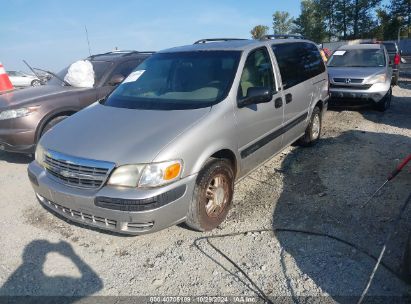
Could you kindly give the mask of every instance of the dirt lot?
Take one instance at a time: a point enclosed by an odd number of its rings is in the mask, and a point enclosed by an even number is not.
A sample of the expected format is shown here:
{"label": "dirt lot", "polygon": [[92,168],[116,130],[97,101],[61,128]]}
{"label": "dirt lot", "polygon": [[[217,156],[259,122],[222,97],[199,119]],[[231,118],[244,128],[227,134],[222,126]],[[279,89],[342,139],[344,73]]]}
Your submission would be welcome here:
{"label": "dirt lot", "polygon": [[[226,222],[217,230],[207,234],[191,231],[183,225],[172,227],[158,233],[137,237],[121,237],[70,224],[46,212],[37,202],[26,175],[28,158],[0,152],[0,287],[0,295],[123,295],[188,295],[265,295],[269,297],[284,296],[292,300],[307,296],[327,296],[330,301],[349,302],[362,291],[374,264],[373,260],[361,250],[377,256],[389,226],[411,189],[411,174],[408,169],[384,189],[367,208],[359,207],[382,182],[400,159],[411,152],[411,86],[404,78],[399,87],[394,88],[394,97],[391,109],[384,114],[369,109],[329,111],[325,117],[323,138],[319,144],[311,148],[291,147],[273,158],[253,174],[237,184],[233,208]],[[370,290],[370,295],[387,296],[411,295],[411,289],[386,268],[381,267]],[[406,236],[411,227],[411,207],[403,216],[400,228],[389,245],[384,263],[396,272],[400,272]],[[357,245],[357,249],[327,237],[277,231],[273,232],[274,228],[302,229],[332,235]],[[262,229],[269,230],[264,232],[251,232],[209,240],[221,253],[200,237]],[[228,255],[244,272],[233,266],[220,253]]]}

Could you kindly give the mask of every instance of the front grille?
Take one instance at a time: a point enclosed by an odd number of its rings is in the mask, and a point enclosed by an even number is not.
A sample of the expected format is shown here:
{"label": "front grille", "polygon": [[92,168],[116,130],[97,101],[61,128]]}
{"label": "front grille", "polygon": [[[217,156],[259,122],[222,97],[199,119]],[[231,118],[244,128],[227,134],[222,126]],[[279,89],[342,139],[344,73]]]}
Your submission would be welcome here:
{"label": "front grille", "polygon": [[347,83],[348,80],[350,82],[348,83],[357,84],[361,84],[363,81],[363,79],[349,78],[333,78],[334,82],[339,83]]}
{"label": "front grille", "polygon": [[80,188],[91,189],[100,188],[105,182],[111,170],[114,168],[114,164],[105,162],[83,159],[64,155],[53,151],[47,151],[45,158],[45,166],[48,173],[60,181],[67,185]]}

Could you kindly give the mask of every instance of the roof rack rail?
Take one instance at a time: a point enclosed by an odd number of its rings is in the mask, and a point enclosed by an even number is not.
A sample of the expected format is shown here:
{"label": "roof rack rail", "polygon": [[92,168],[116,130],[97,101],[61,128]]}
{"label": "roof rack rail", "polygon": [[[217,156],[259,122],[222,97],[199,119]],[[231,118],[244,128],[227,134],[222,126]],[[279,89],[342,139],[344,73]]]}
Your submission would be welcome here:
{"label": "roof rack rail", "polygon": [[302,35],[296,34],[276,34],[272,35],[264,35],[262,38],[262,40],[279,39],[305,39]]}
{"label": "roof rack rail", "polygon": [[233,41],[242,40],[246,40],[248,39],[240,38],[212,38],[208,39],[201,39],[193,43],[196,44],[203,44],[209,42],[216,42]]}
{"label": "roof rack rail", "polygon": [[88,57],[92,59],[98,56],[112,55],[117,54],[115,55],[129,56],[129,55],[141,53],[142,54],[152,54],[156,52],[152,51],[144,51],[126,50],[113,50],[115,51],[105,52],[107,53],[94,54]]}

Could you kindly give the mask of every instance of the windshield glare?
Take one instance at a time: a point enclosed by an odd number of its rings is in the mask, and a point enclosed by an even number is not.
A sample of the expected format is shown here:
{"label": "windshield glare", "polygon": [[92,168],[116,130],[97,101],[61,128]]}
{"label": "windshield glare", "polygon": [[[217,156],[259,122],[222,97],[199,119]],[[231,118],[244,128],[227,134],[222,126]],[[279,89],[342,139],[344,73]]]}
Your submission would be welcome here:
{"label": "windshield glare", "polygon": [[159,53],[154,55],[139,65],[121,85],[108,97],[104,104],[108,106],[135,109],[184,109],[208,107],[221,101],[227,96],[233,81],[241,53],[240,51],[197,51],[193,52]]}
{"label": "windshield glare", "polygon": [[[101,61],[89,61],[92,63],[95,76],[95,85],[100,82],[106,71],[111,65],[112,64],[111,62]],[[52,77],[47,83],[49,85],[62,85],[62,81],[60,80],[61,79],[64,79],[68,71],[69,67],[70,66],[68,66],[56,74],[59,78],[61,78],[59,79],[57,78],[53,76]]]}
{"label": "windshield glare", "polygon": [[386,63],[385,58],[384,52],[380,49],[359,49],[355,50],[339,50],[334,53],[328,62],[328,67],[384,67]]}

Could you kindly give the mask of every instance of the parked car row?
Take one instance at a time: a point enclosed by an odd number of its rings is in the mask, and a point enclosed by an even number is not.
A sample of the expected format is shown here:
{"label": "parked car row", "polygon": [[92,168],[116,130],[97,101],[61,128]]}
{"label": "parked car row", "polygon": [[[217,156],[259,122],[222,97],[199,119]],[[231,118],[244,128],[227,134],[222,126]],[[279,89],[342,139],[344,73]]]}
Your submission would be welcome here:
{"label": "parked car row", "polygon": [[28,74],[20,71],[7,71],[8,76],[11,82],[14,87],[30,87],[28,86],[36,87],[42,85],[42,81],[37,76]]}
{"label": "parked car row", "polygon": [[297,36],[265,36],[262,40],[230,39],[202,39],[191,45],[172,48],[155,53],[115,52],[88,57],[96,76],[95,87],[86,89],[70,87],[64,80],[67,69],[55,75],[46,86],[0,96],[0,149],[30,153],[35,150],[35,160],[29,165],[28,175],[38,200],[45,208],[72,221],[102,229],[135,235],[153,232],[183,222],[194,229],[204,231],[213,229],[223,222],[230,208],[234,192],[234,183],[244,177],[274,155],[296,141],[305,146],[314,145],[321,137],[322,119],[328,107],[330,96],[371,100],[386,109],[392,74],[386,49],[381,45],[367,45],[344,47],[334,52],[328,62],[328,70],[318,47],[312,42]]}

